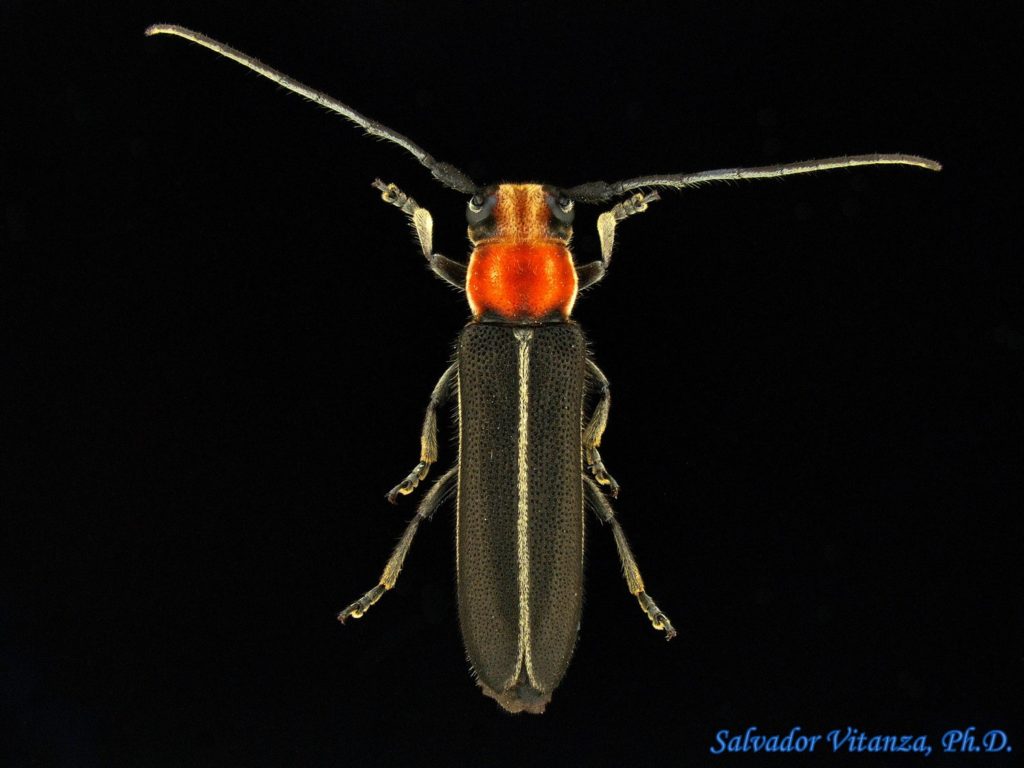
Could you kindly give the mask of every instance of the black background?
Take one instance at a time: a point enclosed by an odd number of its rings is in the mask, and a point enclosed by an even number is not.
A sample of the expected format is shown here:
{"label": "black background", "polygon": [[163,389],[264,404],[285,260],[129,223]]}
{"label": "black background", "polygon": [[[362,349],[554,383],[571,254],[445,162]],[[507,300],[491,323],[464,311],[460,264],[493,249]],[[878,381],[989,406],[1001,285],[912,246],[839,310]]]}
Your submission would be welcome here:
{"label": "black background", "polygon": [[[350,3],[238,5],[224,2],[103,5],[3,2],[4,129],[2,181],[7,401],[5,576],[0,606],[4,765],[181,766],[457,764],[720,765],[708,752],[718,729],[821,732],[849,725],[875,733],[927,734],[934,749],[950,727],[1006,728],[1019,751],[1018,709],[1022,679],[1019,587],[1024,319],[1018,221],[1019,126],[1011,121],[1020,20],[950,8],[865,3],[645,5]],[[334,614],[373,584],[415,501],[391,508],[382,496],[416,461],[422,408],[468,313],[464,299],[427,273],[405,223],[368,185],[377,176],[396,182],[434,213],[437,250],[464,257],[464,198],[437,185],[413,159],[231,63],[178,39],[141,36],[157,20],[185,24],[227,41],[400,131],[480,181],[541,180],[556,184],[878,151],[918,153],[944,161],[943,174],[884,167],[670,193],[648,213],[623,225],[609,279],[579,300],[577,315],[614,390],[603,455],[623,488],[617,507],[651,591],[681,632],[666,645],[627,595],[609,531],[589,525],[585,615],[573,665],[544,717],[507,716],[476,691],[461,649],[454,600],[452,513],[421,529],[398,586],[362,620],[340,627]],[[580,261],[596,256],[595,209],[579,209],[575,244]],[[914,756],[817,756],[829,764],[906,765]],[[1014,755],[931,758],[962,765],[1010,764]],[[441,462],[455,458],[448,428]]]}

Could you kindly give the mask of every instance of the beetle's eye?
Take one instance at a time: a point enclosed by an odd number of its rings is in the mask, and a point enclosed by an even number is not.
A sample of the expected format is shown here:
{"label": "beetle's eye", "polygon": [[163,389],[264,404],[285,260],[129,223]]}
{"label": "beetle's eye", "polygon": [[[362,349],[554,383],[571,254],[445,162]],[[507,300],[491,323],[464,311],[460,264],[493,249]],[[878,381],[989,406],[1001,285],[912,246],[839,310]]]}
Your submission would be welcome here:
{"label": "beetle's eye", "polygon": [[496,195],[485,195],[478,193],[473,196],[468,202],[466,215],[468,224],[472,226],[481,224],[491,216],[494,207],[496,203]]}
{"label": "beetle's eye", "polygon": [[571,225],[574,219],[574,201],[564,194],[559,194],[557,197],[553,196],[548,196],[548,206],[552,214],[557,221],[564,225]]}

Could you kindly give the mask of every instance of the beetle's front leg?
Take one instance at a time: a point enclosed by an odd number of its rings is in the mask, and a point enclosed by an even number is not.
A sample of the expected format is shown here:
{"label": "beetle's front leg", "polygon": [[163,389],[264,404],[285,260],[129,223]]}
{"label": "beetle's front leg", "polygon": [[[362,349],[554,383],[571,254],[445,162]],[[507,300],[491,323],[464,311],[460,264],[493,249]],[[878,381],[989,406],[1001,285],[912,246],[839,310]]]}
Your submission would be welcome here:
{"label": "beetle's front leg", "polygon": [[610,388],[608,380],[601,370],[592,360],[587,359],[588,371],[594,383],[599,399],[592,412],[590,420],[584,429],[582,438],[586,468],[591,472],[598,483],[607,487],[610,494],[614,497],[618,496],[620,486],[607,471],[598,450],[602,437],[607,425],[610,407]]}
{"label": "beetle's front leg", "polygon": [[650,203],[661,199],[656,191],[649,192],[638,192],[627,199],[619,202],[611,209],[599,215],[597,225],[602,259],[582,265],[577,270],[580,291],[600,281],[604,276],[609,266],[614,246],[616,228],[619,222],[629,217],[646,211]]}
{"label": "beetle's front leg", "polygon": [[415,200],[400,190],[395,184],[386,183],[378,179],[373,182],[373,187],[381,191],[381,196],[384,201],[402,210],[410,219],[423,254],[433,272],[450,284],[460,289],[465,289],[467,267],[465,265],[439,254],[433,253],[432,246],[432,217],[429,211],[419,206]]}
{"label": "beetle's front leg", "polygon": [[620,525],[616,519],[614,511],[606,497],[602,494],[597,484],[584,475],[584,487],[586,496],[594,511],[602,522],[610,524],[624,573],[630,593],[634,595],[655,629],[664,630],[667,640],[673,639],[677,633],[670,621],[647,593],[636,562]]}
{"label": "beetle's front leg", "polygon": [[404,479],[387,493],[388,502],[396,503],[397,496],[410,494],[427,475],[430,467],[438,459],[437,426],[437,409],[450,397],[452,380],[458,365],[453,363],[441,376],[431,394],[421,432],[421,448],[420,461]]}
{"label": "beetle's front leg", "polygon": [[457,468],[452,468],[438,479],[428,493],[423,497],[415,515],[406,528],[399,542],[388,561],[378,584],[366,593],[358,600],[346,607],[337,617],[343,624],[348,617],[359,618],[389,590],[394,588],[419,525],[424,520],[429,520],[436,511],[446,494],[457,477]]}

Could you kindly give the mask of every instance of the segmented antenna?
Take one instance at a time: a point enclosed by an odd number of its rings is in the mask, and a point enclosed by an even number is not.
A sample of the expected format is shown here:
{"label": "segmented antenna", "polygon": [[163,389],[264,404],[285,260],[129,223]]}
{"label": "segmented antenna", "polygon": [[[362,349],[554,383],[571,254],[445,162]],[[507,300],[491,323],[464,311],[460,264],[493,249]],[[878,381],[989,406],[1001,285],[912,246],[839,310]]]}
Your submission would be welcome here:
{"label": "segmented antenna", "polygon": [[[934,171],[942,170],[941,164],[930,159],[904,154],[869,154],[822,159],[760,167],[723,169],[681,174],[649,175],[610,183],[599,181],[587,183],[563,190],[565,196],[582,203],[600,203],[639,188],[686,188],[709,182],[770,178],[859,166],[892,164],[918,167]],[[294,92],[341,115],[374,135],[401,146],[429,170],[435,178],[448,188],[467,194],[475,194],[479,187],[466,174],[450,164],[437,160],[405,136],[363,115],[347,105],[320,91],[313,89],[266,65],[255,58],[202,34],[176,25],[156,24],[146,28],[145,35],[169,34],[184,38],[232,60]]]}
{"label": "segmented antenna", "polygon": [[345,104],[322,92],[311,88],[264,64],[255,58],[200,33],[176,25],[155,24],[144,30],[147,36],[162,34],[174,35],[196,43],[236,62],[294,92],[341,115],[364,129],[370,134],[392,142],[402,147],[428,169],[437,180],[451,189],[468,194],[474,194],[478,187],[466,174],[449,164],[437,160],[405,136],[367,117]]}
{"label": "segmented antenna", "polygon": [[722,169],[681,174],[650,175],[609,183],[601,181],[585,183],[562,191],[570,198],[583,203],[600,203],[635,189],[655,187],[684,188],[711,182],[771,178],[859,166],[892,164],[913,166],[939,172],[942,168],[940,163],[926,158],[903,154],[868,154],[862,155],[830,158],[759,167]]}

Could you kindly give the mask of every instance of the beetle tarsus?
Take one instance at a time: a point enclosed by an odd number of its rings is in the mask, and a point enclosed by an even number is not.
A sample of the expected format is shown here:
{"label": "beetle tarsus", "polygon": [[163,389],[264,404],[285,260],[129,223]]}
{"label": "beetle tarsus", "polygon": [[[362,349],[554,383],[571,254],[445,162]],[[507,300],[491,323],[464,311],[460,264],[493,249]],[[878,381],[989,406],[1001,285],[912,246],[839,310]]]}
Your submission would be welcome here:
{"label": "beetle tarsus", "polygon": [[618,498],[620,487],[619,483],[610,475],[605,467],[598,451],[594,448],[592,452],[593,456],[591,461],[587,466],[588,470],[599,484],[606,487],[609,494],[614,498]]}
{"label": "beetle tarsus", "polygon": [[652,190],[646,193],[638,192],[626,200],[620,202],[612,208],[611,212],[616,221],[621,221],[633,215],[646,211],[650,203],[660,200],[660,196],[657,191]]}
{"label": "beetle tarsus", "polygon": [[340,622],[344,624],[347,618],[361,618],[370,607],[379,600],[386,590],[386,587],[382,584],[378,584],[359,599],[344,609],[337,617]]}
{"label": "beetle tarsus", "polygon": [[642,591],[636,596],[642,608],[648,616],[654,628],[665,632],[666,640],[672,640],[677,634],[669,619],[658,607],[650,596],[646,592]]}
{"label": "beetle tarsus", "polygon": [[375,179],[372,186],[380,191],[382,200],[400,209],[407,214],[411,216],[420,208],[416,201],[405,193],[393,183],[386,183],[379,179]]}
{"label": "beetle tarsus", "polygon": [[411,494],[418,486],[420,482],[426,478],[429,472],[431,462],[425,461],[420,461],[409,474],[398,484],[388,492],[387,499],[391,504],[396,504],[398,496]]}

